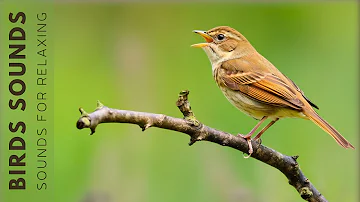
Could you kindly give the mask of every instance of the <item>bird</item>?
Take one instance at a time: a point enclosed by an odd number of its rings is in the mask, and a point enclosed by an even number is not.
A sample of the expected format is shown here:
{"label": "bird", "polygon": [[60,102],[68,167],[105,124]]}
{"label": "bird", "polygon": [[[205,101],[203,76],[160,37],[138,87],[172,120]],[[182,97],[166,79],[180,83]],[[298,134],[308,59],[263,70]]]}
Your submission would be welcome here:
{"label": "bird", "polygon": [[228,26],[219,26],[206,31],[194,30],[193,32],[203,37],[206,42],[190,45],[193,47],[202,48],[207,55],[211,63],[212,69],[212,74],[218,86],[230,103],[244,113],[254,118],[259,121],[251,131],[247,135],[239,134],[237,135],[247,140],[249,149],[249,157],[253,152],[251,138],[264,121],[268,119],[272,120],[252,139],[257,141],[264,132],[280,119],[290,117],[310,120],[334,138],[341,147],[355,149],[355,147],[348,141],[333,127],[318,114],[314,109],[320,108],[307,98],[302,90],[290,79],[278,70],[273,64],[260,54],[240,32]]}

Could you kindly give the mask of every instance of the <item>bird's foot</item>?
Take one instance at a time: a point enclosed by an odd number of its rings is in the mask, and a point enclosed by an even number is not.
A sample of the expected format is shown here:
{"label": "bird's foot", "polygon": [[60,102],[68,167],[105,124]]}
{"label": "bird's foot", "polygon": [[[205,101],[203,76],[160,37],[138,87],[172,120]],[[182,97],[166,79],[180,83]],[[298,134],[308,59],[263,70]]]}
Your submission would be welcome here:
{"label": "bird's foot", "polygon": [[241,137],[245,139],[247,141],[249,149],[248,153],[250,154],[248,156],[244,156],[244,158],[248,158],[251,157],[252,152],[253,154],[253,149],[251,141],[251,135],[246,135],[238,134],[237,137]]}
{"label": "bird's foot", "polygon": [[249,139],[250,138],[251,139],[252,134],[242,135],[244,134],[238,134],[237,137],[241,137],[245,139]]}

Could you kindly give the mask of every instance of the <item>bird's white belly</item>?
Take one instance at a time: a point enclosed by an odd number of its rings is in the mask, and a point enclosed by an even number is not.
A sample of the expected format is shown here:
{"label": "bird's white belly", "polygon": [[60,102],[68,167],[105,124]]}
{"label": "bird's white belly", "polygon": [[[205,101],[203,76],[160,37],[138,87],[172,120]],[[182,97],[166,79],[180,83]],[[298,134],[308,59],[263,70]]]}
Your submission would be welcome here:
{"label": "bird's white belly", "polygon": [[237,108],[244,113],[256,119],[260,119],[264,117],[265,116],[267,116],[272,119],[286,117],[294,117],[303,118],[307,119],[307,118],[302,112],[282,107],[272,106],[255,100],[250,98],[238,91],[234,91],[228,88],[220,86],[221,89],[227,99]]}

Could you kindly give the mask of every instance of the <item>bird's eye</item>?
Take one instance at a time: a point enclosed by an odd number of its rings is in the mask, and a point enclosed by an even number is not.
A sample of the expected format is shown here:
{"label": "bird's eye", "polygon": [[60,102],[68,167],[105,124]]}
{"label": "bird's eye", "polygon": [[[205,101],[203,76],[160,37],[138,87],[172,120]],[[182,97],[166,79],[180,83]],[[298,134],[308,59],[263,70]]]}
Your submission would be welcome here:
{"label": "bird's eye", "polygon": [[223,34],[219,34],[218,36],[217,34],[217,39],[220,41],[226,38],[225,37]]}

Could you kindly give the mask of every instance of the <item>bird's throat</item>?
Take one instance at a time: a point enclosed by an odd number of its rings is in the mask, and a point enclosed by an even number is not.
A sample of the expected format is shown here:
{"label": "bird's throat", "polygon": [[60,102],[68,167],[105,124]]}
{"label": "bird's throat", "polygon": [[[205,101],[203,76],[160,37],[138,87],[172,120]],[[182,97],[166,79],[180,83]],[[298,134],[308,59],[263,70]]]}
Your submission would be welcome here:
{"label": "bird's throat", "polygon": [[210,46],[205,46],[207,47],[203,47],[203,48],[209,59],[211,63],[212,64],[213,64],[220,60],[221,57],[220,56],[217,52],[214,47]]}

